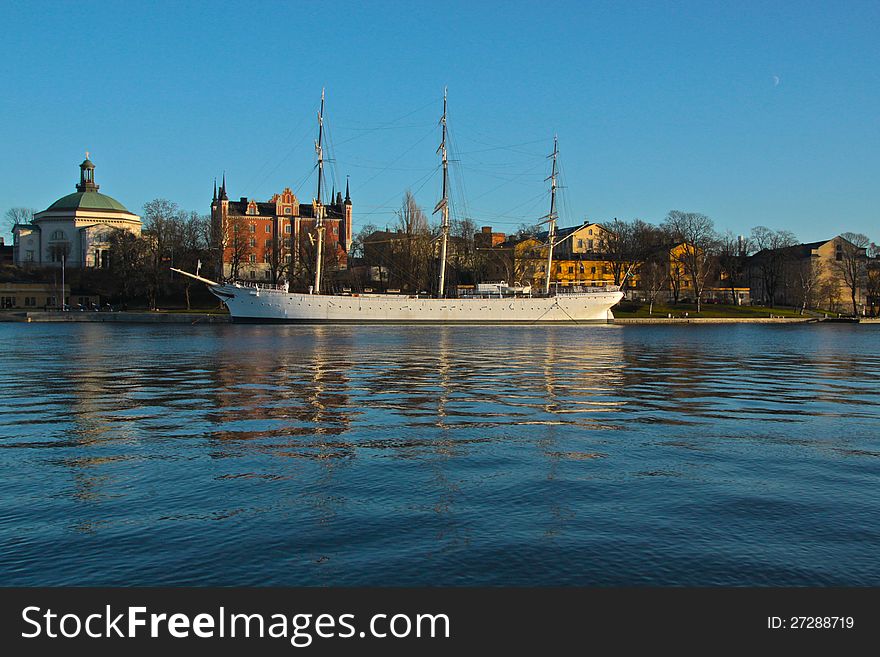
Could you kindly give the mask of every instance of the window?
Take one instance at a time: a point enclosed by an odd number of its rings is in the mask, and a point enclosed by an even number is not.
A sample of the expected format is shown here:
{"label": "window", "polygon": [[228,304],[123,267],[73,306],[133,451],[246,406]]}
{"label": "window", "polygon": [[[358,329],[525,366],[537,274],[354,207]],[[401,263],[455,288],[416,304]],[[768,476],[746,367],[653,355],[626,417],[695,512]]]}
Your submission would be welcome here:
{"label": "window", "polygon": [[287,215],[291,215],[292,213],[292,208],[290,207],[285,207],[284,210],[284,214]]}
{"label": "window", "polygon": [[265,271],[264,274],[264,278],[268,280],[270,277],[270,273],[269,271]]}
{"label": "window", "polygon": [[588,248],[591,252],[593,250],[594,246],[594,242],[591,238],[589,241],[588,239]]}
{"label": "window", "polygon": [[286,234],[290,234],[291,232],[291,227],[289,224],[284,226],[284,233]]}
{"label": "window", "polygon": [[65,240],[66,238],[65,234],[62,230],[57,230],[52,233],[52,235],[50,239],[55,240]]}
{"label": "window", "polygon": [[251,279],[255,279],[256,277],[256,271],[252,270],[250,272],[250,277]]}
{"label": "window", "polygon": [[46,305],[50,307],[55,306],[56,304],[56,300],[54,296],[47,297],[46,304]]}
{"label": "window", "polygon": [[591,237],[593,234],[593,229],[589,229],[588,232],[588,233]]}
{"label": "window", "polygon": [[268,222],[265,226],[265,233],[267,233],[267,234],[272,232],[271,226]]}
{"label": "window", "polygon": [[270,253],[266,252],[263,257],[263,261],[264,263],[269,264],[271,259],[270,257]]}
{"label": "window", "polygon": [[582,273],[586,272],[585,271],[585,268],[583,264],[580,264],[579,268],[579,272]]}
{"label": "window", "polygon": [[12,308],[16,306],[16,297],[5,296],[5,297],[0,298],[0,307],[5,308]]}
{"label": "window", "polygon": [[251,238],[250,241],[250,246],[252,247],[256,247],[256,240],[255,238]]}
{"label": "window", "polygon": [[27,250],[25,254],[25,261],[28,262],[33,262],[34,260],[34,251],[32,250]]}
{"label": "window", "polygon": [[578,239],[578,244],[577,242],[578,249],[583,249],[584,245],[584,240],[582,239]]}
{"label": "window", "polygon": [[291,254],[287,254],[285,257],[285,261],[288,265],[289,264],[292,262],[292,258]]}
{"label": "window", "polygon": [[292,238],[287,238],[285,241],[285,245],[288,247],[292,247]]}
{"label": "window", "polygon": [[24,300],[24,304],[26,307],[35,306],[36,304],[36,299],[33,297],[25,297]]}
{"label": "window", "polygon": [[265,248],[271,248],[272,244],[272,240],[270,239],[266,239],[265,242]]}
{"label": "window", "polygon": [[592,267],[591,268],[591,274],[596,274],[596,267],[594,266]]}
{"label": "window", "polygon": [[569,266],[568,268],[568,272],[569,274],[573,274],[574,272],[574,268],[573,266]]}
{"label": "window", "polygon": [[254,254],[250,254],[249,257],[249,262],[252,264],[256,263],[256,255]]}
{"label": "window", "polygon": [[256,225],[252,223],[250,225],[250,232],[255,233],[256,231]]}

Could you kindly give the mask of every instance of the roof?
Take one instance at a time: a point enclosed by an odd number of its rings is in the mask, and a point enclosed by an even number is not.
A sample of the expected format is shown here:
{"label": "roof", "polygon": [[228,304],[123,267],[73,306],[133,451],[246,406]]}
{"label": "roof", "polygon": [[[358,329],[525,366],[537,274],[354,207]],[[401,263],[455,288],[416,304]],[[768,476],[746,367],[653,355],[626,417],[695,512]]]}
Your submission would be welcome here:
{"label": "roof", "polygon": [[[229,214],[235,216],[245,216],[269,218],[276,216],[276,204],[273,202],[256,202],[258,215],[247,215],[247,209],[250,202],[234,201],[229,201],[228,208]],[[344,213],[334,204],[328,204],[324,206],[326,219],[344,219]],[[312,204],[303,203],[299,205],[299,218],[313,218],[313,208]]]}
{"label": "roof", "polygon": [[802,259],[809,258],[815,250],[832,240],[824,240],[816,242],[796,244],[792,246],[775,249],[764,249],[754,254],[751,258],[758,259],[766,258],[773,254],[783,254],[794,259]]}
{"label": "roof", "polygon": [[133,214],[126,209],[122,204],[115,199],[107,195],[94,191],[87,191],[85,192],[76,192],[63,197],[57,200],[44,211],[73,210],[84,210],[86,209],[95,210],[123,212],[129,214]]}
{"label": "roof", "polygon": [[[575,226],[573,226],[558,228],[555,236],[557,241],[558,241],[567,237],[571,234],[583,229],[595,226],[602,229],[601,225],[595,222],[586,222]],[[535,238],[543,242],[547,242],[549,238],[549,231],[543,231],[534,235]]]}

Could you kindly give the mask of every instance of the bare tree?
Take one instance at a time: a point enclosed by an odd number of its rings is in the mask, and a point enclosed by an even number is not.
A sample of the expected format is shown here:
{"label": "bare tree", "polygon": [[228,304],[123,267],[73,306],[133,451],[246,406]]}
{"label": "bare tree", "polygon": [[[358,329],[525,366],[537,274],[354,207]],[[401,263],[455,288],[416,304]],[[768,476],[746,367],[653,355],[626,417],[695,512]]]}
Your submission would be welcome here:
{"label": "bare tree", "polygon": [[636,259],[635,253],[636,233],[639,228],[638,222],[629,222],[615,218],[613,220],[604,224],[598,242],[598,251],[603,254],[603,259],[607,262],[613,277],[614,285],[624,286],[627,272],[631,269]]}
{"label": "bare tree", "polygon": [[[209,256],[209,243],[205,238],[207,231],[206,227],[210,222],[210,218],[199,214],[198,212],[193,211],[188,213],[180,213],[176,221],[176,229],[173,234],[174,240],[172,247],[174,266],[187,271],[193,271],[200,269],[200,265],[204,266]],[[191,309],[190,290],[194,280],[188,277],[182,277],[181,283],[183,287],[187,310]]]}
{"label": "bare tree", "polygon": [[818,305],[820,287],[823,279],[828,277],[825,265],[816,256],[809,259],[798,261],[793,259],[789,264],[789,280],[801,307],[800,314],[804,314],[808,307],[814,307]]}
{"label": "bare tree", "polygon": [[682,246],[680,253],[677,257],[693,287],[698,313],[701,312],[702,294],[716,266],[716,254],[718,239],[712,220],[704,214],[673,210],[668,213],[663,225],[666,231],[676,239]]}
{"label": "bare tree", "polygon": [[452,245],[450,262],[449,283],[454,284],[475,279],[477,264],[476,247],[474,236],[477,230],[476,223],[467,217],[459,218],[452,218],[450,234]]}
{"label": "bare tree", "polygon": [[407,189],[400,208],[397,212],[397,231],[400,236],[392,241],[393,264],[391,274],[398,280],[398,284],[403,288],[413,284],[417,291],[429,287],[428,279],[430,268],[432,247],[430,230],[427,215],[417,203],[412,193]]}
{"label": "bare tree", "polygon": [[870,244],[870,239],[863,234],[847,232],[839,236],[841,242],[838,243],[835,259],[833,265],[836,271],[841,277],[849,290],[851,298],[854,316],[858,314],[857,301],[858,293],[864,284],[867,258],[866,251]]}
{"label": "bare tree", "polygon": [[783,282],[787,264],[791,261],[794,255],[791,248],[798,243],[794,234],[789,231],[775,231],[763,226],[757,226],[751,230],[751,240],[757,252],[753,260],[761,281],[762,289],[762,296],[766,304],[772,308],[777,299],[780,283]]}
{"label": "bare tree", "polygon": [[108,236],[108,241],[110,245],[110,270],[117,283],[122,307],[125,311],[135,291],[141,287],[144,273],[143,261],[147,250],[147,239],[135,236],[132,232],[124,229],[113,229]]}
{"label": "bare tree", "polygon": [[743,284],[747,262],[750,254],[751,240],[740,236],[735,236],[732,232],[728,231],[720,238],[719,245],[718,260],[719,270],[724,280],[726,280],[731,293],[731,299],[735,304],[737,299],[735,288]]}
{"label": "bare tree", "polygon": [[377,231],[377,227],[372,224],[366,224],[353,237],[351,246],[349,250],[349,254],[351,257],[360,259],[365,257],[365,239]]}
{"label": "bare tree", "polygon": [[33,217],[36,212],[36,209],[21,207],[12,207],[7,210],[5,214],[5,222],[9,231],[11,232],[16,224],[27,224],[33,222]]}
{"label": "bare tree", "polygon": [[865,281],[867,301],[870,306],[870,310],[871,316],[876,316],[880,305],[880,246],[872,243],[868,250],[869,259],[866,265],[866,272]]}
{"label": "bare tree", "polygon": [[240,277],[241,269],[244,264],[249,261],[252,250],[250,244],[251,236],[249,222],[242,216],[230,216],[222,232],[223,236],[223,245],[221,267],[228,254],[230,269],[230,278],[234,280]]}
{"label": "bare tree", "polygon": [[147,252],[145,260],[148,302],[151,310],[155,310],[166,279],[173,261],[173,247],[176,241],[179,230],[179,209],[176,203],[160,198],[147,202],[144,206],[144,229],[143,234],[147,241]]}
{"label": "bare tree", "polygon": [[649,303],[649,315],[653,313],[653,307],[660,293],[668,289],[669,285],[670,271],[668,260],[668,253],[663,249],[656,251],[654,255],[645,260],[639,268],[640,280],[643,291]]}

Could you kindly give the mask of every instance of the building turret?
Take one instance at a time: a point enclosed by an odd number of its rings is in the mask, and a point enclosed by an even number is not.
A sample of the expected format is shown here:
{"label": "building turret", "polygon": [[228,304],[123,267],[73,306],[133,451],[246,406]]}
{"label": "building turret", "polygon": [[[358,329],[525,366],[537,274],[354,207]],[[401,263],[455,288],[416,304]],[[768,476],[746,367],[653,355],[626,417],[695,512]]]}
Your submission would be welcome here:
{"label": "building turret", "polygon": [[80,183],[76,185],[77,192],[97,192],[99,186],[94,181],[94,174],[95,166],[88,158],[88,151],[86,154],[86,159],[80,164],[81,174]]}

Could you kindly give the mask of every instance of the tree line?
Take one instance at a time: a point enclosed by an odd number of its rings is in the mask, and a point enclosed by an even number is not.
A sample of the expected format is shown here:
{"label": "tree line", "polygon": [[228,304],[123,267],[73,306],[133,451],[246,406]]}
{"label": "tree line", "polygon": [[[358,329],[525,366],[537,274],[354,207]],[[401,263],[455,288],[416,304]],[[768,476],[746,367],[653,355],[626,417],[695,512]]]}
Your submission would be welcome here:
{"label": "tree line", "polygon": [[[859,291],[865,291],[871,314],[876,314],[880,290],[880,248],[862,233],[845,232],[835,259],[824,264],[815,258],[799,257],[797,236],[790,231],[756,226],[746,236],[717,230],[712,219],[701,213],[673,210],[657,225],[640,220],[613,220],[601,223],[603,230],[596,246],[597,259],[604,261],[615,284],[625,290],[637,284],[639,294],[652,305],[659,299],[669,295],[674,304],[691,297],[700,312],[708,287],[728,288],[733,299],[737,288],[747,287],[756,292],[753,301],[771,307],[780,303],[799,306],[803,309],[822,307],[833,309],[843,302],[841,290],[847,291],[854,315],[858,313]],[[431,290],[436,276],[436,244],[439,234],[438,224],[432,223],[407,191],[391,231],[379,231],[369,223],[355,237],[351,254],[367,265],[387,270],[387,287],[406,289]],[[450,232],[449,269],[454,283],[480,281],[489,249],[475,248],[476,225],[469,219],[454,222]],[[513,244],[547,230],[541,224],[522,224],[509,239]]]}

